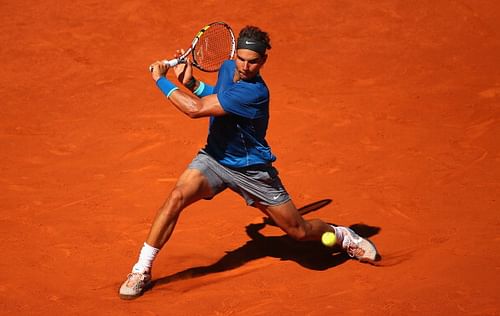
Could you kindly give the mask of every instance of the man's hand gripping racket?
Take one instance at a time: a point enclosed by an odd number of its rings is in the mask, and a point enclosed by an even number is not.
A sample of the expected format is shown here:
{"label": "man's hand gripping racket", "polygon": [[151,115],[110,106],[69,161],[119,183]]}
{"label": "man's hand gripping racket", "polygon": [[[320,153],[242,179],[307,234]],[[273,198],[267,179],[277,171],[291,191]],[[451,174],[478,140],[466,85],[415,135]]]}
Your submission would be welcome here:
{"label": "man's hand gripping racket", "polygon": [[[223,22],[214,22],[205,26],[197,33],[192,42],[190,47],[179,57],[171,60],[163,60],[162,63],[166,65],[168,68],[173,67],[181,63],[186,63],[187,58],[191,53],[192,64],[199,69],[206,72],[214,72],[219,70],[223,62],[234,57],[236,47],[234,34],[229,25]],[[150,71],[153,72],[153,66],[150,66]]]}

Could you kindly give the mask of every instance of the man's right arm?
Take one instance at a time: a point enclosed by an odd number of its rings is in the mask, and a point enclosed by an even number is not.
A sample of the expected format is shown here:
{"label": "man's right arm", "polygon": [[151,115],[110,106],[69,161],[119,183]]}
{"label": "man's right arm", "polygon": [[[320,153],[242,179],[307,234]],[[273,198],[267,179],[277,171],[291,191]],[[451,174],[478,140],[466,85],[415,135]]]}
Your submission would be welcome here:
{"label": "man's right arm", "polygon": [[169,99],[174,106],[179,110],[191,118],[197,118],[213,116],[221,116],[227,114],[224,110],[220,104],[216,94],[211,94],[207,96],[200,98],[190,94],[184,92],[180,90],[176,90],[170,95]]}

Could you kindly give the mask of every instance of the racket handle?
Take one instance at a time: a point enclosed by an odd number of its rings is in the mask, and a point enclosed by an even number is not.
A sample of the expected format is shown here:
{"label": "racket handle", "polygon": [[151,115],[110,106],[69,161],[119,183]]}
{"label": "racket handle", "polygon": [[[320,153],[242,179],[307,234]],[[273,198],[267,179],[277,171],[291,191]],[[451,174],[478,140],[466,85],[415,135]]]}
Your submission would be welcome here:
{"label": "racket handle", "polygon": [[173,67],[177,65],[182,62],[178,59],[174,59],[170,60],[163,60],[162,62],[166,65],[170,66],[168,67]]}
{"label": "racket handle", "polygon": [[[162,60],[162,63],[170,68],[175,66],[183,62],[179,59],[173,59],[171,60]],[[153,70],[153,66],[150,66],[149,69],[151,73]]]}

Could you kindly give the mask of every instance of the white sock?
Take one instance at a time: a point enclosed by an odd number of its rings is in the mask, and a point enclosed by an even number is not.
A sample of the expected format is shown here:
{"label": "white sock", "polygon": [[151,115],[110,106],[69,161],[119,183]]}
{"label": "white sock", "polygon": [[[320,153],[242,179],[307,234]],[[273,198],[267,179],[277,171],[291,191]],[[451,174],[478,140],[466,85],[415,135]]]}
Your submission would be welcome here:
{"label": "white sock", "polygon": [[331,226],[334,230],[336,237],[336,244],[338,245],[342,245],[344,237],[343,232],[342,230],[335,226],[331,225]]}
{"label": "white sock", "polygon": [[141,273],[148,272],[151,270],[152,264],[156,256],[160,250],[151,246],[146,243],[145,242],[140,252],[139,258],[137,263],[133,266],[132,272],[136,272]]}

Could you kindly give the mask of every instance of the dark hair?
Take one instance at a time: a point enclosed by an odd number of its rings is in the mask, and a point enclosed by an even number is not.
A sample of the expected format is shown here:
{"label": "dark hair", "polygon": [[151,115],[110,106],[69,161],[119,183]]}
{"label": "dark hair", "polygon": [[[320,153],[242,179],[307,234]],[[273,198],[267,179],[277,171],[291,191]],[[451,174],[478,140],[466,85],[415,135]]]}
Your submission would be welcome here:
{"label": "dark hair", "polygon": [[240,40],[240,38],[251,39],[262,43],[265,45],[266,49],[271,49],[270,38],[267,32],[262,31],[259,27],[249,25],[240,30],[239,37]]}

